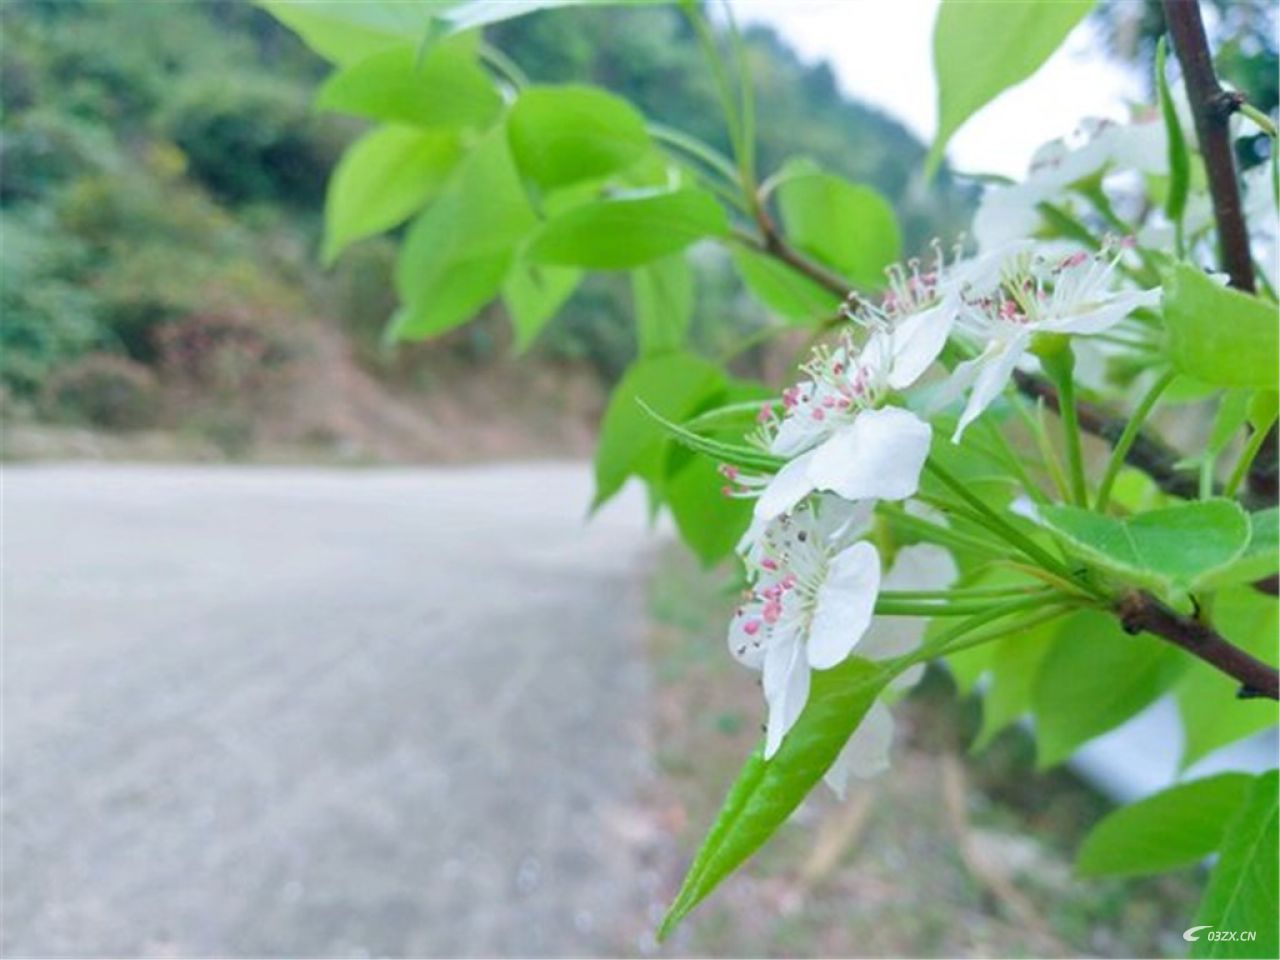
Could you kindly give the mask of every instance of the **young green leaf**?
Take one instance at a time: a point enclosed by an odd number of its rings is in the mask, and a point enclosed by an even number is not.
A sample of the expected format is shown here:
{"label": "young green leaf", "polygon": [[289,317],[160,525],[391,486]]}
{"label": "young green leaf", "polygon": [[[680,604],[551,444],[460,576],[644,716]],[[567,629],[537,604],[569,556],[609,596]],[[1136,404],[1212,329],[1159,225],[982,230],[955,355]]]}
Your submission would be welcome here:
{"label": "young green leaf", "polygon": [[324,260],[331,264],[346,246],[353,242],[389,229],[404,221],[442,189],[462,152],[457,134],[446,131],[431,131],[399,126],[384,126],[371,131],[348,148],[330,179],[326,198]]}
{"label": "young green leaf", "polygon": [[333,74],[321,88],[317,96],[317,107],[395,123],[429,127],[482,129],[489,126],[498,116],[502,101],[489,75],[478,65],[470,38],[464,37],[438,44],[420,63],[413,47],[402,46],[380,51]]}
{"label": "young green leaf", "polygon": [[358,3],[335,3],[330,0],[256,0],[274,17],[298,34],[313,51],[332,62],[342,65],[354,63],[382,50],[414,42],[426,29],[432,13],[425,5],[407,4],[398,0],[364,0]]}
{"label": "young green leaf", "polygon": [[800,250],[824,262],[858,285],[876,287],[884,285],[884,269],[901,258],[901,232],[891,204],[873,188],[848,181],[831,174],[816,172],[787,178],[778,189],[779,204],[788,239]]}
{"label": "young green leaf", "polygon": [[990,653],[986,666],[991,680],[982,695],[982,723],[973,745],[975,751],[984,749],[998,733],[1031,710],[1033,689],[1042,663],[1063,626],[1060,622],[1051,622],[1031,631],[1007,637],[990,646]]}
{"label": "young green leaf", "polygon": [[581,279],[581,271],[573,268],[539,267],[517,262],[502,285],[502,298],[511,318],[515,333],[515,350],[521,353],[528,348],[546,324],[550,321],[576,289]]}
{"label": "young green leaf", "polygon": [[1162,35],[1157,44],[1155,71],[1159,100],[1167,136],[1170,177],[1165,199],[1165,211],[1171,222],[1180,225],[1186,205],[1190,180],[1190,165],[1188,149],[1174,101],[1170,91],[1166,71],[1167,39]]}
{"label": "young green leaf", "polygon": [[1026,0],[1010,3],[975,3],[962,0],[942,0],[933,35],[933,61],[938,94],[938,131],[928,157],[927,172],[932,173],[941,161],[948,139],[977,111],[1007,89],[1029,78],[1052,54],[1094,6],[1094,0]]}
{"label": "young green leaf", "polygon": [[643,357],[679,348],[684,344],[694,308],[694,275],[684,257],[675,255],[632,270],[632,287],[639,352]]}
{"label": "young green leaf", "polygon": [[1247,546],[1236,560],[1203,579],[1205,586],[1215,588],[1230,584],[1250,583],[1280,572],[1280,509],[1272,507],[1267,509],[1249,514],[1250,534]]}
{"label": "young green leaf", "polygon": [[885,667],[852,657],[830,670],[813,672],[810,696],[798,721],[785,738],[779,751],[769,762],[763,759],[762,746],[753,753],[733,785],[661,926],[658,938],[665,938],[692,909],[768,840],[825,774],[892,675]]}
{"label": "young green leaf", "polygon": [[602,269],[625,269],[643,265],[682,250],[704,237],[724,235],[729,229],[725,212],[712,195],[696,188],[589,202],[570,209],[547,222],[531,241],[526,256],[537,262]]}
{"label": "young green leaf", "polygon": [[1163,590],[1173,588],[1190,589],[1207,576],[1230,565],[1244,552],[1250,536],[1249,520],[1243,510],[1231,500],[1219,499],[1185,503],[1124,518],[1107,517],[1081,508],[1066,506],[1045,507],[1040,511],[1045,524],[1084,559],[1125,580]]}
{"label": "young green leaf", "polygon": [[399,338],[424,338],[438,334],[469,320],[484,304],[496,297],[514,257],[517,242],[537,223],[513,166],[502,130],[495,130],[486,135],[455,173],[443,194],[411,227],[402,246],[396,269],[397,290],[404,305],[391,332]]}
{"label": "young green leaf", "polygon": [[1169,335],[1169,350],[1174,366],[1192,378],[1218,386],[1276,390],[1276,368],[1280,362],[1280,328],[1274,304],[1236,290],[1220,286],[1193,266],[1179,265],[1166,277],[1163,300],[1164,313]]}
{"label": "young green leaf", "polygon": [[596,492],[592,509],[597,508],[613,496],[630,476],[639,475],[654,487],[661,487],[664,444],[669,442],[665,429],[643,408],[640,401],[667,418],[683,419],[697,410],[700,405],[722,392],[725,386],[725,375],[710,362],[687,353],[669,353],[641,360],[630,368],[614,389],[602,422],[595,460]]}
{"label": "young green leaf", "polygon": [[1078,611],[1063,621],[1051,646],[1040,663],[1032,689],[1038,764],[1043,768],[1065,761],[1081,744],[1123,723],[1154,701],[1176,679],[1185,659],[1175,647],[1145,635],[1131,636],[1123,631],[1114,617],[1098,610]]}
{"label": "young green leaf", "polygon": [[1242,773],[1225,773],[1174,786],[1109,814],[1095,826],[1084,841],[1077,858],[1077,871],[1084,876],[1146,875],[1196,864],[1218,849],[1228,825],[1244,801],[1254,782],[1255,777]]}
{"label": "young green leaf", "polygon": [[804,325],[810,325],[835,316],[840,306],[840,298],[787,265],[775,259],[741,247],[735,247],[732,252],[733,261],[748,290],[768,308],[788,320]]}
{"label": "young green leaf", "polygon": [[545,190],[599,178],[629,166],[649,150],[651,143],[643,118],[627,101],[597,88],[582,86],[546,86],[528,88],[521,92],[508,117],[508,129],[513,155],[522,174]]}
{"label": "young green leaf", "polygon": [[1280,783],[1274,770],[1255,779],[1246,801],[1228,826],[1220,848],[1220,858],[1212,874],[1196,918],[1196,924],[1209,925],[1220,931],[1252,931],[1257,939],[1212,939],[1202,934],[1190,949],[1192,958],[1244,957],[1265,958],[1280,956],[1280,892],[1277,874],[1277,850],[1280,845],[1280,827],[1278,823],[1278,794]]}

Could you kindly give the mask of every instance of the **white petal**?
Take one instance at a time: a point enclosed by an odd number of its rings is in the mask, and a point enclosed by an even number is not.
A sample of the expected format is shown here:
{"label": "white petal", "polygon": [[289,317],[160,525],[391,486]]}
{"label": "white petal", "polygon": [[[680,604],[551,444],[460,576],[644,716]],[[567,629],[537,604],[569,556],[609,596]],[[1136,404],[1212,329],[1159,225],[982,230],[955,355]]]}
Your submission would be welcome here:
{"label": "white petal", "polygon": [[[881,590],[941,590],[953,583],[959,573],[950,552],[931,543],[904,547],[898,552],[891,570],[882,578]],[[927,625],[927,618],[920,617],[878,616],[858,646],[858,655],[871,660],[884,660],[910,653],[920,645]],[[919,671],[912,670],[918,679]]]}
{"label": "white petal", "polygon": [[789,511],[815,489],[809,475],[810,467],[816,452],[812,451],[796,458],[782,467],[763,490],[755,506],[754,515],[757,520],[768,521]]}
{"label": "white petal", "polygon": [[849,500],[876,499],[897,500],[912,496],[918,489],[919,477],[930,447],[931,430],[928,424],[909,411],[894,406],[860,413],[854,421],[814,451],[809,477],[814,488],[831,491]]}
{"label": "white petal", "polygon": [[812,447],[826,437],[831,432],[824,422],[814,420],[808,413],[808,404],[784,417],[770,443],[770,452],[781,457],[791,457]]}
{"label": "white petal", "polygon": [[831,561],[826,577],[817,591],[808,640],[808,663],[815,669],[830,669],[845,659],[870,625],[880,581],[880,555],[869,542],[860,541],[839,554]]}
{"label": "white petal", "polygon": [[769,707],[764,758],[769,759],[778,751],[783,739],[798,719],[808,698],[810,678],[808,665],[804,658],[801,643],[791,642],[771,647],[766,657],[764,672],[766,696]]}
{"label": "white petal", "polygon": [[1093,309],[1085,312],[1058,317],[1047,318],[1036,323],[1035,327],[1037,331],[1084,335],[1099,333],[1111,328],[1128,316],[1132,311],[1141,307],[1153,307],[1160,302],[1161,290],[1156,288],[1145,291],[1128,292],[1116,295]]}
{"label": "white petal", "polygon": [[[756,602],[743,605],[731,618],[728,631],[727,640],[730,651],[736,660],[752,669],[761,669],[764,661],[764,642],[766,638],[762,614],[763,604]],[[748,624],[755,624],[754,633],[748,628]]]}
{"label": "white petal", "polygon": [[1029,345],[1029,336],[1024,335],[1002,342],[994,342],[978,361],[978,372],[967,404],[953,436],[953,441],[959,443],[964,431],[994,400],[1003,390],[1019,360]]}
{"label": "white petal", "polygon": [[888,378],[889,386],[896,390],[902,390],[913,384],[939,356],[949,336],[958,311],[958,303],[951,298],[933,307],[910,316],[895,327],[892,332],[893,359]]}
{"label": "white petal", "polygon": [[872,705],[824,777],[825,782],[843,799],[849,776],[867,780],[889,768],[889,757],[894,727],[892,714],[884,704],[877,699]]}

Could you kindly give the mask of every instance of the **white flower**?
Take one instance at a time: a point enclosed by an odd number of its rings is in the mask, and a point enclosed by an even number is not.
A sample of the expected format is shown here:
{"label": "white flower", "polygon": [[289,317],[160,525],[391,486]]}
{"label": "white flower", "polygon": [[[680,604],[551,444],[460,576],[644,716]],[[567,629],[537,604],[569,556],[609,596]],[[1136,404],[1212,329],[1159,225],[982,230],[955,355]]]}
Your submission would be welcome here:
{"label": "white flower", "polygon": [[[824,777],[825,782],[842,798],[850,776],[866,780],[887,769],[894,726],[891,711],[878,699],[872,706]],[[882,590],[941,590],[951,585],[959,573],[949,551],[930,544],[907,546],[899,551],[890,570],[881,580]],[[925,617],[877,617],[858,645],[858,655],[869,660],[886,660],[904,655],[920,647],[928,621]],[[890,689],[903,690],[915,685],[923,674],[924,664],[918,664],[909,668],[892,681]]]}
{"label": "white flower", "polygon": [[1164,123],[1157,113],[1133,123],[1123,124],[1096,118],[1085,119],[1071,143],[1061,139],[1044,144],[1034,155],[1027,178],[1019,183],[989,187],[984,193],[974,218],[973,233],[981,251],[988,251],[1015,240],[1034,236],[1043,225],[1039,204],[1051,203],[1076,217],[1087,215],[1088,206],[1069,192],[1074,185],[1112,171],[1131,171],[1162,175],[1167,173],[1167,137]]}
{"label": "white flower", "polygon": [[755,581],[751,594],[733,615],[728,632],[729,649],[740,662],[763,671],[763,685],[768,708],[765,757],[772,757],[800,715],[809,695],[810,670],[832,668],[848,657],[870,625],[880,581],[880,556],[871,544],[861,539],[871,508],[842,502],[832,497],[811,498],[792,513],[772,520],[747,547],[747,566]]}
{"label": "white flower", "polygon": [[1112,289],[1118,256],[1105,250],[1095,255],[1082,252],[1054,260],[1020,251],[1006,261],[1001,285],[991,295],[970,300],[956,327],[981,347],[980,355],[957,366],[941,392],[940,400],[947,401],[969,390],[969,398],[952,439],[958,442],[967,426],[983,412],[1000,393],[1038,334],[1096,335],[1115,326],[1136,309],[1154,306],[1160,301],[1161,289],[1117,291]]}

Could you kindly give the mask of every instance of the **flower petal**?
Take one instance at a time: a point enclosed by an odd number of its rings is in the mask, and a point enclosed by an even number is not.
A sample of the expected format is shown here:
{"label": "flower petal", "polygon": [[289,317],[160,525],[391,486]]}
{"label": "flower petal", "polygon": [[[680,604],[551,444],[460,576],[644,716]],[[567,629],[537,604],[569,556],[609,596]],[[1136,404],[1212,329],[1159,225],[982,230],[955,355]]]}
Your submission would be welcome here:
{"label": "flower petal", "polygon": [[876,699],[823,779],[839,797],[844,798],[849,776],[868,779],[886,770],[890,764],[889,756],[893,738],[894,724],[891,712],[881,701]]}
{"label": "flower petal", "polygon": [[911,412],[897,407],[866,411],[815,451],[808,475],[813,488],[831,491],[849,500],[875,499],[896,500],[911,496],[917,491],[920,474],[930,446],[931,432],[929,425]]}
{"label": "flower petal", "polygon": [[[931,543],[904,547],[898,553],[891,568],[881,581],[881,590],[941,590],[953,583],[959,573],[950,552]],[[883,660],[907,654],[920,646],[928,621],[925,617],[880,616],[876,618],[858,646],[858,655],[870,660]],[[893,688],[906,688],[917,683],[921,672],[913,667],[893,682]]]}
{"label": "flower petal", "polygon": [[807,701],[810,682],[810,669],[804,658],[801,643],[794,641],[772,645],[766,655],[764,670],[764,686],[769,707],[764,758],[769,759],[777,752],[786,734],[796,723]]}
{"label": "flower petal", "polygon": [[1083,335],[1100,333],[1116,325],[1136,309],[1143,307],[1152,307],[1160,303],[1161,289],[1128,292],[1117,294],[1090,310],[1080,313],[1048,318],[1035,323],[1036,331]]}
{"label": "flower petal", "polygon": [[989,406],[1005,387],[1016,365],[1028,348],[1031,338],[1026,334],[1003,341],[993,342],[982,356],[977,359],[977,375],[967,404],[953,436],[953,441],[958,443],[967,427]]}
{"label": "flower petal", "polygon": [[814,611],[810,624],[807,648],[809,665],[816,669],[829,669],[844,660],[863,636],[871,622],[880,582],[880,561],[878,552],[869,542],[860,541],[836,556],[831,562],[826,576],[816,594]]}
{"label": "flower petal", "polygon": [[763,617],[763,603],[753,602],[741,606],[731,618],[727,638],[729,649],[736,660],[752,669],[761,669],[764,661],[764,645],[767,633]]}
{"label": "flower petal", "polygon": [[796,458],[782,467],[763,490],[755,506],[754,515],[757,520],[768,521],[789,511],[814,489],[814,485],[809,476],[810,466],[817,451],[812,451]]}
{"label": "flower petal", "polygon": [[892,362],[888,377],[889,386],[897,391],[913,385],[939,356],[951,332],[959,307],[958,299],[949,298],[935,306],[908,317],[892,330]]}

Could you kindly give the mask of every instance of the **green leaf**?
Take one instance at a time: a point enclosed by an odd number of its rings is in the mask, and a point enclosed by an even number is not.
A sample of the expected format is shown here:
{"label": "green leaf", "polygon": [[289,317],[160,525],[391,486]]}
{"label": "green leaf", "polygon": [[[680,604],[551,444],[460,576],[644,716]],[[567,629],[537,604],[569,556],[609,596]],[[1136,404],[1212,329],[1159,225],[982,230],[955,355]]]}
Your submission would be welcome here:
{"label": "green leaf", "polygon": [[1196,864],[1219,848],[1228,824],[1241,806],[1254,783],[1255,777],[1242,773],[1225,773],[1174,786],[1109,814],[1095,826],[1084,841],[1077,858],[1077,870],[1083,876],[1147,875]]}
{"label": "green leaf", "polygon": [[735,248],[732,253],[734,263],[748,290],[769,309],[789,320],[807,325],[834,317],[842,301],[823,287],[778,260],[744,248]]}
{"label": "green leaf", "polygon": [[1219,587],[1224,585],[1253,582],[1280,572],[1280,509],[1272,507],[1265,510],[1249,514],[1250,533],[1248,543],[1242,554],[1230,564],[1204,578],[1204,584],[1209,587]]}
{"label": "green leaf", "polygon": [[642,402],[665,417],[676,420],[684,419],[710,398],[724,390],[725,377],[718,367],[698,357],[684,353],[669,353],[641,360],[630,368],[614,389],[602,422],[595,460],[596,488],[593,509],[597,508],[613,496],[630,476],[639,475],[651,484],[661,486],[664,445],[670,442],[663,428],[640,406]]}
{"label": "green leaf", "polygon": [[496,119],[501,109],[502,101],[489,76],[476,61],[471,40],[465,37],[439,44],[419,63],[414,48],[403,46],[381,51],[342,69],[328,79],[317,94],[317,106],[323,109],[349,113],[389,122],[429,127],[464,128],[486,128]]}
{"label": "green leaf", "polygon": [[628,102],[601,89],[584,86],[527,87],[519,96],[508,117],[508,131],[514,158],[523,175],[548,190],[570,184],[599,178],[629,166],[650,150],[651,143],[643,118]]}
{"label": "green leaf", "polygon": [[1044,523],[1085,559],[1123,579],[1163,590],[1174,587],[1190,589],[1208,575],[1228,566],[1244,552],[1251,533],[1246,513],[1233,501],[1217,499],[1182,504],[1121,519],[1102,515],[1076,507],[1056,506],[1041,508]]}
{"label": "green leaf", "polygon": [[486,303],[496,296],[514,258],[515,246],[536,223],[511,160],[502,130],[491,131],[463,162],[438,200],[413,223],[402,246],[396,270],[397,289],[404,304],[391,333],[399,338],[426,338],[465,323]]}
{"label": "green leaf", "polygon": [[759,849],[785,821],[828,770],[890,677],[890,670],[854,657],[829,670],[813,672],[809,699],[801,715],[772,759],[763,760],[763,745],[752,754],[729,793],[660,928],[659,939],[665,938],[677,924],[726,877]]}
{"label": "green leaf", "polygon": [[1280,362],[1280,325],[1274,304],[1230,288],[1222,287],[1194,267],[1179,265],[1166,277],[1162,304],[1169,337],[1169,349],[1174,366],[1188,376],[1218,386],[1276,390],[1276,368]]}
{"label": "green leaf", "polygon": [[329,264],[352,242],[394,227],[425,205],[427,201],[441,190],[460,157],[461,147],[457,134],[395,126],[384,126],[371,131],[347,149],[329,182],[326,201],[324,259]]}
{"label": "green leaf", "polygon": [[511,19],[544,10],[575,6],[600,5],[610,5],[606,0],[462,0],[442,3],[436,0],[437,8],[432,11],[448,24],[448,29],[452,32],[463,31],[491,25]]}
{"label": "green leaf", "polygon": [[[1182,764],[1184,768],[1224,746],[1280,723],[1280,704],[1265,698],[1241,699],[1235,696],[1240,683],[1199,660],[1193,660],[1178,683],[1175,692],[1183,721],[1184,741]],[[1274,598],[1246,586],[1221,590],[1214,598],[1212,612],[1214,627],[1233,644],[1272,665],[1277,663],[1276,637],[1280,632],[1280,608]]]}
{"label": "green leaf", "polygon": [[1166,128],[1170,174],[1168,188],[1165,199],[1165,211],[1171,222],[1181,224],[1190,184],[1190,165],[1188,149],[1176,108],[1169,86],[1166,71],[1167,39],[1162,35],[1157,44],[1155,71],[1159,99],[1162,115]]}
{"label": "green leaf", "polygon": [[877,288],[884,283],[884,269],[901,257],[901,233],[891,203],[872,188],[830,174],[815,172],[791,177],[784,181],[777,191],[783,221],[788,238],[797,248],[834,268],[855,284]]}
{"label": "green leaf", "polygon": [[581,271],[571,268],[540,267],[517,263],[502,286],[502,295],[515,331],[515,348],[518,353],[526,350],[577,288],[582,276]]}
{"label": "green leaf", "polygon": [[990,681],[982,696],[982,723],[973,745],[975,751],[984,749],[998,733],[1031,710],[1034,685],[1042,664],[1062,627],[1062,623],[1054,621],[1028,632],[1007,637],[992,645],[988,665]]}
{"label": "green leaf", "polygon": [[676,255],[636,269],[632,272],[632,285],[640,355],[647,356],[680,348],[684,343],[694,307],[694,278],[687,262],[682,256]]}
{"label": "green leaf", "polygon": [[1243,806],[1229,825],[1220,848],[1220,858],[1212,874],[1195,923],[1211,925],[1218,931],[1254,931],[1256,940],[1211,940],[1204,932],[1191,948],[1192,958],[1240,957],[1265,958],[1280,956],[1280,912],[1277,873],[1277,851],[1280,840],[1277,797],[1280,786],[1274,770],[1257,778]]}
{"label": "green leaf", "polygon": [[929,174],[936,170],[950,137],[974,114],[1006,89],[1028,79],[1050,56],[1094,6],[1094,0],[1020,0],[998,3],[975,3],[962,0],[942,0],[933,35],[933,59],[938,95],[938,131],[926,163]]}
{"label": "green leaf", "polygon": [[[749,524],[754,506],[754,499],[727,496],[725,492],[726,480],[718,470],[720,459],[696,454],[684,446],[672,446],[667,451],[663,496],[670,509],[682,539],[708,567],[732,552]],[[759,383],[735,380],[724,393],[713,398],[711,402],[718,411],[745,403],[758,412],[760,401],[772,399],[775,393]]]}
{"label": "green leaf", "polygon": [[704,237],[723,235],[729,230],[725,211],[710,194],[695,188],[682,190],[589,202],[570,209],[549,221],[532,240],[528,249],[529,258],[538,262],[602,269],[625,269],[643,265],[682,250]]}
{"label": "green leaf", "polygon": [[1042,660],[1033,685],[1032,696],[1039,766],[1046,767],[1065,761],[1081,744],[1123,723],[1154,701],[1176,677],[1183,664],[1180,652],[1169,644],[1144,635],[1130,636],[1122,630],[1114,616],[1100,611],[1086,610],[1074,613],[1060,625],[1057,635]]}
{"label": "green leaf", "polygon": [[426,30],[432,12],[425,5],[409,4],[395,0],[362,0],[358,3],[336,3],[331,0],[258,0],[259,4],[281,22],[298,34],[312,50],[332,62],[342,65],[354,63],[387,48],[411,43]]}

